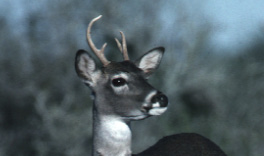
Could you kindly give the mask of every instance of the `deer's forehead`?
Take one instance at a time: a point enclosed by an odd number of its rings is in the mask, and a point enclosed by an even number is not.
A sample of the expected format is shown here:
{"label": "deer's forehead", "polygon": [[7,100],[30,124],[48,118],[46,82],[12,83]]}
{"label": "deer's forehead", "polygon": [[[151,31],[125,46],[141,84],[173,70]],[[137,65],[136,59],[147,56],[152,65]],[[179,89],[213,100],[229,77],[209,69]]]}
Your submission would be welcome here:
{"label": "deer's forehead", "polygon": [[122,62],[111,62],[110,64],[103,68],[103,71],[105,74],[112,75],[123,73],[131,75],[131,74],[134,75],[134,74],[137,75],[142,75],[143,77],[143,71],[140,69],[133,63],[129,61],[124,61]]}

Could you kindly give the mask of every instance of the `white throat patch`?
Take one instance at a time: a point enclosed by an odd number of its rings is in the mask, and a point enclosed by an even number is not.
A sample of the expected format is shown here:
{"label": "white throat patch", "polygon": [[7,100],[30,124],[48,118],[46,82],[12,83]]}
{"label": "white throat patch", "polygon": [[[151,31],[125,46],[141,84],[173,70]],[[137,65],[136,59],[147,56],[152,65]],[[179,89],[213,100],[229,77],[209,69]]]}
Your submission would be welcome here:
{"label": "white throat patch", "polygon": [[[96,143],[95,151],[101,155],[114,156],[120,156],[131,155],[131,131],[128,125],[119,118],[114,116],[102,116],[104,117],[100,118],[100,123],[97,128],[96,135],[95,137],[98,137],[102,139],[100,141]],[[95,141],[99,141],[96,138]]]}
{"label": "white throat patch", "polygon": [[102,133],[107,133],[106,135],[111,138],[117,140],[121,141],[123,140],[127,140],[131,138],[131,131],[128,125],[123,121],[119,118],[114,116],[103,116],[101,120],[101,124],[103,131]]}

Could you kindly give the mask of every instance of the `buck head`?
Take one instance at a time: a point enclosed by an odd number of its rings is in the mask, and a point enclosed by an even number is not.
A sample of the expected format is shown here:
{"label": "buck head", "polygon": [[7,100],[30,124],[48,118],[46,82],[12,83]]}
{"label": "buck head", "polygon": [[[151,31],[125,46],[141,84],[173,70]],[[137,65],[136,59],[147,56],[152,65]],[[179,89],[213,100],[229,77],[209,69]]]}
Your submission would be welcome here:
{"label": "buck head", "polygon": [[118,46],[124,57],[124,61],[118,62],[108,61],[103,54],[106,45],[105,43],[101,49],[97,49],[94,45],[91,39],[91,28],[94,22],[102,17],[100,16],[91,21],[88,27],[87,34],[87,39],[90,46],[93,51],[103,64],[103,67],[98,67],[89,53],[83,50],[79,50],[76,55],[75,66],[78,76],[82,79],[84,83],[88,85],[92,91],[94,96],[94,109],[98,114],[105,115],[111,115],[127,121],[144,119],[145,118],[154,115],[160,115],[166,111],[168,103],[167,97],[162,93],[150,85],[147,81],[148,77],[157,69],[161,61],[164,51],[163,47],[154,48],[146,53],[137,60],[135,61],[130,61],[127,52],[125,37],[121,31],[122,39],[122,44],[116,39]]}

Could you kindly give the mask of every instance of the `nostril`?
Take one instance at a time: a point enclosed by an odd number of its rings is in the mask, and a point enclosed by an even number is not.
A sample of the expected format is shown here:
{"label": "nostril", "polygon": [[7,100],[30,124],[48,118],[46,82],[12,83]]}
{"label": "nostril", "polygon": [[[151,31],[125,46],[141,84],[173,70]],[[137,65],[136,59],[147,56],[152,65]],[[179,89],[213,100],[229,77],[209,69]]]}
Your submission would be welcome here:
{"label": "nostril", "polygon": [[168,103],[168,99],[167,96],[166,96],[162,94],[162,95],[159,96],[159,100],[161,108],[162,107],[167,107]]}
{"label": "nostril", "polygon": [[154,103],[158,102],[160,105],[160,107],[166,107],[168,104],[168,100],[167,96],[166,96],[163,94],[158,94],[154,96],[153,96],[151,100],[152,103]]}

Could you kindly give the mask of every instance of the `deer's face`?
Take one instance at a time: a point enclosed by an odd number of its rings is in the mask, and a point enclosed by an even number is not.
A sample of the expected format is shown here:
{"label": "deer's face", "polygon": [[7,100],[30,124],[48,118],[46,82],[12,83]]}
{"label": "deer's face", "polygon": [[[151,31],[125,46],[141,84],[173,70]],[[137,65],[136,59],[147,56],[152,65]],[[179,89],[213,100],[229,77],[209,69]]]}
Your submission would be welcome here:
{"label": "deer's face", "polygon": [[116,62],[111,62],[106,66],[97,70],[95,62],[88,53],[82,50],[78,51],[76,57],[76,61],[75,65],[78,76],[82,78],[84,82],[93,90],[95,97],[95,108],[97,112],[106,115],[115,115],[125,120],[136,120],[143,119],[149,116],[154,115],[159,115],[165,112],[168,104],[168,100],[166,96],[151,86],[147,81],[147,79],[150,75],[158,66],[161,60],[165,48],[155,48],[144,55],[134,63],[130,61]]}

